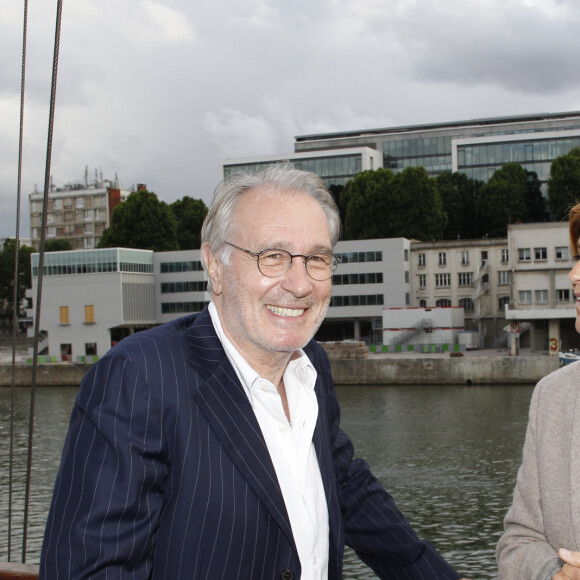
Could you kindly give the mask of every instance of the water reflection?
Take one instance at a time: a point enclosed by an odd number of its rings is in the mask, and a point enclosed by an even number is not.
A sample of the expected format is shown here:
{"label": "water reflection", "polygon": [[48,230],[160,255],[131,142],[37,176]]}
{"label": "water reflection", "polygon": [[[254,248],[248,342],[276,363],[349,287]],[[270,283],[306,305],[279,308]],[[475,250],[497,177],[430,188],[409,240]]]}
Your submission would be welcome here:
{"label": "water reflection", "polygon": [[[471,580],[496,578],[494,548],[501,531],[503,517],[510,503],[517,469],[519,465],[532,386],[434,386],[376,386],[336,387],[342,408],[342,425],[355,443],[356,455],[365,457],[422,538],[429,539],[450,562]],[[77,390],[73,388],[37,388],[37,396],[30,515],[28,530],[28,562],[38,562],[45,521],[71,409]],[[15,517],[13,521],[12,560],[20,559],[28,425],[29,389],[16,389]],[[0,560],[7,560],[8,469],[10,388],[0,389]],[[344,579],[366,580],[376,578],[352,552],[346,551]]]}
{"label": "water reflection", "polygon": [[[449,386],[414,386],[396,387],[383,386],[379,387],[337,387],[343,412],[342,426],[355,442],[356,454],[367,459],[376,474],[391,493],[420,536],[431,541],[450,562],[470,579],[492,579],[497,577],[494,549],[502,529],[502,521],[511,500],[516,473],[520,463],[529,403],[533,386],[483,386],[471,387]],[[360,564],[350,551],[345,560],[345,578],[361,580],[375,578],[372,572]]]}

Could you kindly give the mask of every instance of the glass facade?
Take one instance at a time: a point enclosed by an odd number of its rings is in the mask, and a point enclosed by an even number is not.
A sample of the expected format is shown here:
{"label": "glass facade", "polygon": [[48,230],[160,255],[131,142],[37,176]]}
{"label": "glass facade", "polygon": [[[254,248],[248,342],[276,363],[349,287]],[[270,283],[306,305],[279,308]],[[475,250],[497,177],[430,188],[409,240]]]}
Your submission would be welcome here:
{"label": "glass facade", "polygon": [[[44,257],[43,276],[66,275],[111,272],[124,272],[153,273],[153,252],[144,250],[138,250],[119,248],[79,251],[47,252]],[[31,255],[32,276],[38,276],[40,253]]]}
{"label": "glass facade", "polygon": [[[423,167],[431,175],[437,175],[445,171],[452,171],[452,136],[434,136],[430,137],[401,139],[383,142],[383,166],[397,172],[401,171],[408,167]],[[462,137],[457,134],[457,138]]]}
{"label": "glass facade", "polygon": [[[301,159],[293,159],[289,162],[297,169],[314,173],[323,179],[327,187],[331,185],[344,185],[358,173],[362,171],[362,154],[349,154],[307,158]],[[224,179],[238,172],[254,173],[272,163],[277,163],[281,160],[271,161],[272,162],[265,161],[243,164],[234,164],[224,166]]]}
{"label": "glass facade", "polygon": [[559,157],[568,153],[572,148],[580,147],[580,136],[551,138],[542,138],[540,133],[529,139],[480,144],[458,145],[457,149],[458,165],[458,171],[474,179],[487,182],[496,170],[504,164],[510,162],[516,162],[528,171],[536,173],[539,180],[545,183],[549,178],[550,166],[552,161]]}

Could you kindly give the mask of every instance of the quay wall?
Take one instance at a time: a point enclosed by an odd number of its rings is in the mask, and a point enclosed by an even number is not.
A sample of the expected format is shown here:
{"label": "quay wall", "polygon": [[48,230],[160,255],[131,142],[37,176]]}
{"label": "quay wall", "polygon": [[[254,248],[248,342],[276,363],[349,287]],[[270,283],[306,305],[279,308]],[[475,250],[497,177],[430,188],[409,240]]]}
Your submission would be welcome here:
{"label": "quay wall", "polygon": [[[331,359],[330,364],[336,384],[493,384],[511,384],[534,383],[558,368],[558,357],[550,356],[526,356],[512,357],[506,356],[422,357],[410,356],[394,357],[371,356],[365,359]],[[37,386],[78,386],[82,378],[90,367],[88,363],[54,363],[52,364],[39,364],[37,371]],[[19,386],[30,386],[32,378],[32,364],[16,364],[15,369],[15,384]],[[12,382],[12,370],[10,364],[0,364],[0,386],[10,386]]]}
{"label": "quay wall", "polygon": [[347,359],[330,360],[332,371],[336,384],[444,384],[512,384],[535,383],[559,367],[558,356],[522,356],[518,357],[500,356],[448,357],[408,357],[371,357],[365,360]]}

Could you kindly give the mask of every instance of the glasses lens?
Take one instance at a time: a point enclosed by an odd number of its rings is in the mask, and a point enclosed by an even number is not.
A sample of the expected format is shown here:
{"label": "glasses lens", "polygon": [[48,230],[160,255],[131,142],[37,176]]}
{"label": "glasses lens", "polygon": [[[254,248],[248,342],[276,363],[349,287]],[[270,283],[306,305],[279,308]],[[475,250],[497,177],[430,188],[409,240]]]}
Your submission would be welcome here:
{"label": "glasses lens", "polygon": [[289,267],[292,259],[291,254],[283,250],[274,249],[276,250],[266,250],[261,253],[258,258],[258,266],[263,275],[271,277],[276,277],[285,273]]}
{"label": "glasses lens", "polygon": [[306,267],[309,275],[315,280],[322,281],[330,278],[336,267],[337,262],[334,255],[325,253],[318,254],[312,254],[307,258]]}

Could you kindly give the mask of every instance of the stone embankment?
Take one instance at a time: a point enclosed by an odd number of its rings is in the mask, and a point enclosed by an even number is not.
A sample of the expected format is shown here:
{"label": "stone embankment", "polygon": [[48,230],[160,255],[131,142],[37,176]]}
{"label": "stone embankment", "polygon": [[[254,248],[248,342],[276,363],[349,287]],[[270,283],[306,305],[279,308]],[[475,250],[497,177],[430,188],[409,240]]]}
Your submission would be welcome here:
{"label": "stone embankment", "polygon": [[[329,356],[332,371],[336,384],[393,385],[414,384],[418,385],[449,384],[473,385],[478,384],[513,384],[534,383],[558,368],[558,357],[522,351],[519,356],[510,357],[506,351],[497,351],[493,349],[455,353],[369,353],[363,342],[345,341],[336,343],[322,343]],[[68,363],[38,364],[37,386],[77,386],[91,365],[87,363]],[[32,364],[16,364],[14,370],[15,384],[19,386],[30,386],[32,379]],[[12,368],[8,358],[4,355],[0,360],[0,386],[10,386],[12,382]]]}

